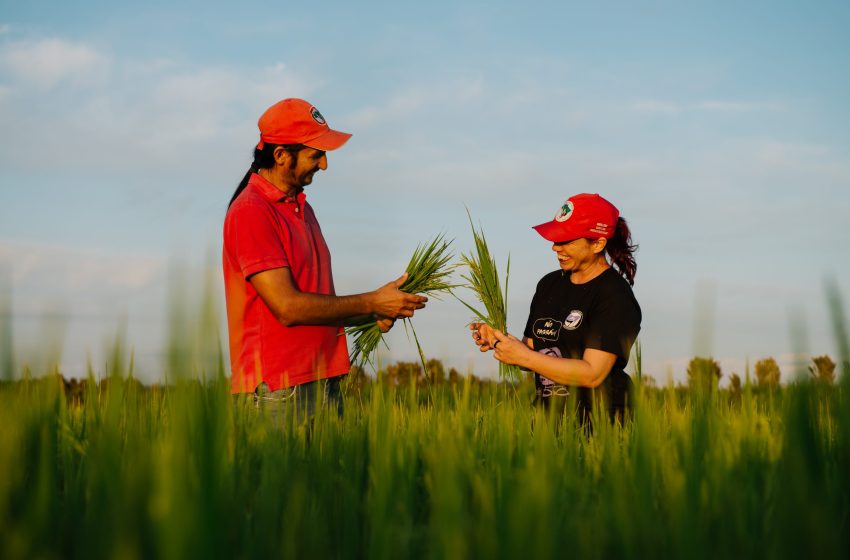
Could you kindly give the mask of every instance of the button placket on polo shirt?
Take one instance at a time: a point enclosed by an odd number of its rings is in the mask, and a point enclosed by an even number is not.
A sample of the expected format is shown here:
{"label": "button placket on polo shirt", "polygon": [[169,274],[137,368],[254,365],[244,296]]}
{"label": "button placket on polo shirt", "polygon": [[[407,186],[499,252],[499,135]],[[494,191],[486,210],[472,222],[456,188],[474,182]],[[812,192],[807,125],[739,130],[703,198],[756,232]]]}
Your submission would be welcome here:
{"label": "button placket on polo shirt", "polygon": [[303,212],[299,205],[297,199],[288,196],[284,196],[280,201],[282,203],[287,207],[291,207],[294,213],[302,222],[304,221]]}

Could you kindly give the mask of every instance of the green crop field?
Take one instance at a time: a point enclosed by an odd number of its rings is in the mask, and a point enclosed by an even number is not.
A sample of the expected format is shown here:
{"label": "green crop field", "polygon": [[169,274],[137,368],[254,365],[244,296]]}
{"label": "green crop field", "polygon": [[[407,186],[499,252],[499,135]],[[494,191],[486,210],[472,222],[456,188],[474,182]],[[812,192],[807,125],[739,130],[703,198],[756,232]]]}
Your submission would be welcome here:
{"label": "green crop field", "polygon": [[578,428],[570,418],[551,418],[529,406],[533,385],[484,383],[468,378],[452,384],[347,383],[344,418],[320,415],[310,430],[291,421],[276,429],[263,414],[232,397],[222,372],[204,382],[182,379],[163,387],[144,387],[118,370],[103,384],[89,383],[82,392],[65,391],[58,376],[4,383],[0,388],[0,549],[1,558],[441,558],[652,558],[850,557],[850,380],[846,374],[838,385],[803,382],[768,391],[745,385],[740,392],[644,388],[636,392],[634,418],[621,428],[597,416],[591,432]]}

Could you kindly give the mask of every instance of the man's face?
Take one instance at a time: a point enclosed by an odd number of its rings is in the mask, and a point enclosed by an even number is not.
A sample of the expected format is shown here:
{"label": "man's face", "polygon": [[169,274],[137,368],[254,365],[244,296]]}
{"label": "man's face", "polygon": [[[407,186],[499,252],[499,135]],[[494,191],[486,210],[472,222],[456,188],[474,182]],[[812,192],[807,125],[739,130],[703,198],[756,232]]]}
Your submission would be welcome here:
{"label": "man's face", "polygon": [[300,187],[304,187],[312,182],[313,175],[319,170],[323,170],[327,169],[327,161],[326,152],[308,147],[305,147],[292,155],[288,172],[290,184]]}

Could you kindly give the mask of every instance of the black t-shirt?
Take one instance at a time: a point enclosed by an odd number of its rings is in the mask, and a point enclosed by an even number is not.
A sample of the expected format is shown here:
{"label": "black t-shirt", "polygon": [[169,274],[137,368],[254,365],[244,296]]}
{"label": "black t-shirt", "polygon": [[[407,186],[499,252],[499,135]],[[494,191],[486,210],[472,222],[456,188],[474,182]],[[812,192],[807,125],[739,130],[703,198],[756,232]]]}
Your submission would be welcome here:
{"label": "black t-shirt", "polygon": [[[585,349],[591,348],[615,354],[618,358],[600,388],[607,399],[609,409],[624,409],[631,382],[624,370],[627,364],[632,346],[640,330],[641,310],[627,281],[612,267],[595,278],[583,284],[573,284],[568,272],[560,270],[549,273],[540,280],[530,307],[530,312],[524,335],[533,341],[534,349],[545,354],[563,358],[582,359]],[[568,395],[569,389],[535,373],[538,400],[546,404],[549,397]],[[587,412],[592,401],[590,389],[580,388],[578,392],[579,405]]]}

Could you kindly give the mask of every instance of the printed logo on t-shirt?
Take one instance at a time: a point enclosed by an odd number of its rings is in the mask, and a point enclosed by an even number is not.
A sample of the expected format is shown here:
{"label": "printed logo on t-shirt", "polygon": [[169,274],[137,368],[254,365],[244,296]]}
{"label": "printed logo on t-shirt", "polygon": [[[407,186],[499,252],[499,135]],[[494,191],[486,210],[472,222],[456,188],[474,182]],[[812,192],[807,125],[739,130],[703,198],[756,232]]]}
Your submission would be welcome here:
{"label": "printed logo on t-shirt", "polygon": [[578,328],[582,321],[583,317],[582,311],[578,310],[572,310],[566,318],[564,322],[564,328],[568,330],[574,330]]}
{"label": "printed logo on t-shirt", "polygon": [[314,119],[315,121],[321,125],[325,125],[326,121],[319,111],[315,107],[311,107],[311,115]]}
{"label": "printed logo on t-shirt", "polygon": [[[543,375],[537,374],[539,385],[536,389],[536,393],[542,397],[560,396],[563,397],[569,396],[569,388],[563,385],[558,384]],[[540,353],[549,356],[560,358],[562,357],[561,351],[556,347],[544,348],[539,350]]]}
{"label": "printed logo on t-shirt", "polygon": [[560,331],[562,327],[562,323],[551,318],[543,318],[534,322],[533,331],[534,336],[542,340],[555,341],[559,338]]}
{"label": "printed logo on t-shirt", "polygon": [[573,203],[571,201],[567,200],[562,206],[557,214],[556,213],[555,220],[558,222],[563,222],[569,219],[573,213],[574,207]]}
{"label": "printed logo on t-shirt", "polygon": [[[553,347],[549,348],[543,348],[538,351],[544,355],[560,358],[562,355],[560,351],[557,347]],[[555,385],[555,382],[548,378],[542,375],[538,374],[541,385],[545,388],[550,388]]]}

